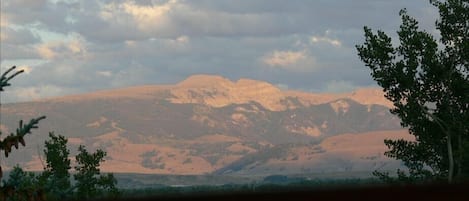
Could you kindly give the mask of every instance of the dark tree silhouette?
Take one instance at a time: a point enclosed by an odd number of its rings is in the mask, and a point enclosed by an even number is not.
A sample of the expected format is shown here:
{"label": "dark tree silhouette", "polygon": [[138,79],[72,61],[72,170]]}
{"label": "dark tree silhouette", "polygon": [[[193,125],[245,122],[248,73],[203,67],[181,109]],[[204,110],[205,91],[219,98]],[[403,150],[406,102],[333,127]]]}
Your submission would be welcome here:
{"label": "dark tree silhouette", "polygon": [[[28,124],[24,124],[22,119],[19,121],[19,125],[15,133],[11,133],[6,137],[0,140],[0,151],[4,152],[5,157],[8,157],[12,150],[12,147],[18,148],[20,144],[24,146],[26,145],[24,138],[25,134],[30,134],[32,129],[38,128],[37,123],[38,125],[39,121],[46,118],[44,115],[40,117],[31,119]],[[12,85],[9,82],[11,79],[24,72],[23,70],[19,70],[15,72],[16,66],[13,66],[0,76],[0,92],[4,91],[4,87]],[[5,200],[8,195],[10,197],[25,193],[16,191],[9,186],[2,186],[0,189],[0,200]],[[27,193],[32,195],[34,194],[37,195],[37,189],[32,189]],[[4,176],[0,165],[0,179]],[[38,200],[42,199],[39,197],[34,198],[32,197],[28,197]],[[11,71],[13,74],[9,75]],[[0,130],[0,135],[2,134]]]}
{"label": "dark tree silhouette", "polygon": [[[396,114],[401,120],[401,126],[409,128],[409,133],[415,136],[416,141],[394,140],[385,140],[385,144],[391,149],[384,155],[403,161],[409,172],[398,170],[398,180],[407,182],[424,181],[432,181],[446,179],[450,184],[455,178],[458,180],[467,179],[469,175],[469,49],[469,0],[448,0],[443,2],[432,0],[429,2],[439,9],[440,18],[436,23],[436,28],[441,32],[440,43],[430,34],[425,31],[420,31],[416,20],[408,15],[405,9],[400,12],[402,24],[397,32],[399,37],[400,43],[398,47],[393,47],[390,37],[381,31],[374,33],[368,27],[364,27],[365,35],[365,43],[357,46],[358,54],[361,59],[371,70],[371,75],[384,90],[386,98],[395,103],[391,113]],[[374,172],[377,176],[392,181],[388,173]]]}

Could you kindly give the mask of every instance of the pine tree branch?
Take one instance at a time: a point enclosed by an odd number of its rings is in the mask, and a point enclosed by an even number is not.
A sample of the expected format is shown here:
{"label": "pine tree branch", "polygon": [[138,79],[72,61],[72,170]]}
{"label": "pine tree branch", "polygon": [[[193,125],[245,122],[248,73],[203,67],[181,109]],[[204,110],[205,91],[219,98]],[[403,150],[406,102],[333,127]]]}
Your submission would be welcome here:
{"label": "pine tree branch", "polygon": [[41,117],[31,119],[29,123],[25,125],[23,125],[23,121],[21,120],[20,119],[19,126],[16,131],[16,134],[12,133],[8,136],[2,140],[0,140],[0,150],[4,150],[5,157],[9,157],[8,156],[12,149],[12,146],[15,146],[16,149],[18,149],[18,144],[25,146],[24,136],[27,134],[30,134],[32,129],[38,128],[37,123],[38,125],[39,121],[46,118],[45,116],[41,116]]}
{"label": "pine tree branch", "polygon": [[3,88],[12,85],[9,82],[10,80],[19,74],[23,73],[24,71],[25,70],[21,70],[17,71],[11,75],[8,76],[8,72],[9,74],[12,70],[16,69],[16,66],[14,66],[10,68],[5,72],[1,75],[0,80],[0,91],[4,91],[4,89]]}

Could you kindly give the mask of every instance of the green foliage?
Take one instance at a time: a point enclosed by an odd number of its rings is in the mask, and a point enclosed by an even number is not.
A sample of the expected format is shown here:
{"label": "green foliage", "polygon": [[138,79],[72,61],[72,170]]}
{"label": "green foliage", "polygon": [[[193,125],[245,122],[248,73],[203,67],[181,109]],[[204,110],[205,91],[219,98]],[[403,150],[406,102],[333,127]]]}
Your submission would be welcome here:
{"label": "green foliage", "polygon": [[117,182],[112,174],[101,175],[99,167],[101,162],[104,162],[105,152],[99,149],[94,153],[89,153],[83,145],[80,145],[78,149],[79,153],[76,157],[76,165],[74,169],[77,171],[74,176],[75,182],[72,186],[69,170],[71,169],[71,162],[69,158],[69,151],[67,148],[67,144],[68,140],[63,136],[50,133],[49,134],[50,139],[45,142],[45,146],[44,153],[46,157],[47,166],[45,168],[44,172],[40,175],[38,180],[40,184],[44,186],[49,200],[78,199],[78,200],[83,199],[95,198],[101,196],[117,196],[119,193],[115,186]]}
{"label": "green foliage", "polygon": [[75,170],[77,171],[74,177],[75,181],[72,186],[69,170],[71,169],[71,162],[69,158],[69,151],[66,146],[68,140],[63,136],[54,134],[52,131],[49,135],[50,139],[45,142],[45,147],[44,152],[47,164],[43,172],[37,175],[25,172],[19,167],[15,167],[11,173],[9,179],[5,182],[3,186],[16,193],[6,197],[18,200],[22,200],[27,198],[20,195],[25,194],[30,194],[34,196],[45,197],[49,200],[69,200],[74,199],[78,200],[102,197],[115,197],[119,195],[119,191],[116,187],[117,181],[112,174],[101,175],[99,167],[101,162],[104,162],[104,158],[107,153],[99,149],[94,153],[89,153],[83,145],[80,145],[78,151],[80,152],[76,157],[76,163]]}
{"label": "green foliage", "polygon": [[[400,43],[398,47],[393,47],[390,37],[381,31],[374,33],[368,27],[364,27],[365,35],[365,43],[357,46],[358,54],[361,59],[371,71],[371,75],[384,90],[386,98],[394,103],[395,108],[391,109],[391,113],[396,114],[401,120],[401,126],[409,128],[409,132],[416,137],[416,141],[394,140],[385,140],[385,144],[391,149],[384,154],[392,158],[402,160],[408,169],[408,173],[402,170],[397,171],[397,180],[407,182],[432,181],[447,178],[450,183],[454,177],[460,180],[468,178],[469,174],[469,123],[469,64],[469,0],[448,0],[444,2],[432,0],[431,3],[439,9],[441,19],[435,23],[441,34],[440,42],[445,47],[440,49],[436,39],[427,32],[419,30],[418,22],[407,14],[405,9],[400,12],[402,24],[397,32],[399,37]],[[376,176],[386,181],[394,182],[388,173],[375,172]]]}
{"label": "green foliage", "polygon": [[[68,141],[65,137],[60,135],[56,136],[53,132],[49,133],[50,140],[45,142],[45,146],[44,153],[46,157],[47,166],[45,170],[54,174],[61,178],[64,178],[69,176],[68,170],[70,169],[70,159],[68,159],[69,151],[66,146]],[[67,187],[71,184],[63,183],[60,185],[66,185]]]}
{"label": "green foliage", "polygon": [[[23,172],[21,168],[15,167],[9,180],[0,187],[0,200],[43,200],[42,192],[38,186],[33,185],[35,182],[33,175]],[[12,150],[13,145],[17,150],[20,144],[24,146],[26,145],[24,138],[25,134],[31,134],[32,129],[38,128],[37,124],[42,120],[46,118],[44,115],[40,117],[31,119],[28,124],[23,124],[23,120],[20,120],[18,128],[16,129],[16,133],[11,133],[6,137],[0,140],[0,151],[4,152],[5,157],[8,157]],[[0,80],[0,92],[4,91],[4,87],[11,86],[9,82],[11,79],[24,72],[23,70],[17,71],[10,75],[8,74],[17,68],[13,66],[1,75]],[[0,165],[0,179],[4,176]],[[0,130],[0,136],[2,133]]]}
{"label": "green foliage", "polygon": [[66,146],[68,140],[63,136],[56,136],[53,132],[49,132],[49,137],[50,139],[45,142],[45,146],[44,153],[46,157],[46,166],[43,172],[39,177],[39,181],[49,194],[50,199],[66,198],[68,194],[70,194],[71,189],[70,176],[69,169],[71,169],[69,155],[69,151]]}
{"label": "green foliage", "polygon": [[9,175],[9,179],[7,181],[3,181],[3,188],[8,189],[12,192],[8,195],[6,200],[24,201],[29,200],[33,198],[37,200],[43,197],[43,193],[40,189],[42,188],[38,184],[37,179],[34,173],[28,172],[23,171],[19,166],[15,166],[11,171]]}
{"label": "green foliage", "polygon": [[106,152],[99,149],[94,153],[89,153],[83,145],[80,145],[78,149],[79,153],[76,157],[77,165],[74,169],[78,172],[74,175],[75,181],[76,179],[77,194],[80,198],[85,199],[92,198],[97,196],[103,194],[103,192],[108,192],[108,194],[114,196],[118,194],[117,187],[116,189],[115,185],[117,181],[112,174],[100,175],[99,164],[104,161],[104,157],[106,156]]}
{"label": "green foliage", "polygon": [[[41,116],[41,117],[31,119],[29,123],[24,125],[22,120],[19,121],[19,126],[16,131],[16,134],[12,133],[0,141],[0,149],[4,151],[5,157],[9,157],[8,156],[11,151],[13,145],[17,150],[18,148],[18,144],[25,146],[24,136],[27,134],[30,134],[32,129],[37,128],[38,128],[37,123],[38,125],[39,121],[46,118],[45,116]],[[0,134],[1,136],[1,131]]]}
{"label": "green foliage", "polygon": [[[96,153],[88,153],[82,144],[79,148],[80,153],[76,156],[77,164],[75,168],[78,172],[75,176],[76,182],[75,186],[71,186],[69,169],[71,169],[69,155],[69,151],[66,146],[68,140],[63,136],[57,136],[53,132],[49,133],[50,140],[46,141],[44,152],[47,164],[44,168],[44,172],[37,176],[32,173],[26,173],[19,167],[15,167],[12,171],[8,180],[4,182],[0,189],[0,200],[44,200],[45,193],[49,200],[58,200],[69,199],[74,197],[79,199],[86,198],[91,198],[105,194],[117,196],[119,193],[115,186],[117,182],[112,174],[100,175],[99,166],[106,154],[104,151],[98,149]],[[28,124],[23,124],[22,119],[19,123],[16,133],[12,133],[0,141],[0,150],[4,152],[6,158],[11,151],[13,146],[17,149],[19,144],[25,145],[24,136],[31,133],[32,129],[36,128],[40,120],[45,119],[45,115],[40,117],[31,119]],[[23,72],[23,70],[16,71],[12,75],[8,75],[17,67],[13,66],[0,76],[0,91],[4,91],[4,87],[12,85],[8,82],[16,76]],[[2,176],[1,166],[0,168],[0,180]],[[73,197],[74,191],[77,194]]]}
{"label": "green foliage", "polygon": [[9,82],[11,79],[20,74],[24,72],[24,70],[20,70],[15,72],[11,75],[7,75],[11,72],[15,69],[16,69],[16,66],[14,66],[10,68],[5,72],[4,72],[0,78],[0,91],[4,91],[4,89],[3,88],[7,86],[11,86],[11,84]]}
{"label": "green foliage", "polygon": [[[40,117],[31,119],[28,124],[24,124],[21,119],[19,123],[19,127],[16,129],[16,133],[12,133],[6,137],[2,140],[0,140],[0,151],[4,152],[5,157],[7,157],[11,151],[13,146],[17,149],[19,144],[25,146],[26,144],[24,140],[24,136],[31,133],[31,129],[38,128],[37,123],[38,125],[39,121],[46,118],[44,115]],[[24,72],[23,70],[16,71],[11,75],[8,74],[17,68],[13,66],[1,75],[0,80],[0,92],[4,91],[4,87],[12,85],[8,82],[16,76]],[[2,170],[0,165],[0,180],[2,177]],[[2,134],[0,130],[0,135]]]}

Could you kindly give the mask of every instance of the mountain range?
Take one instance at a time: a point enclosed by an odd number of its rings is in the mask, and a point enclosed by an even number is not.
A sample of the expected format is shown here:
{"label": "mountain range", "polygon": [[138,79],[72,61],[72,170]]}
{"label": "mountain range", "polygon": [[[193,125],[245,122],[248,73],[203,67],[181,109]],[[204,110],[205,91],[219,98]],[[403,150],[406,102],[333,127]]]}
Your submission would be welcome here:
{"label": "mountain range", "polygon": [[174,85],[148,85],[100,91],[90,93],[44,99],[28,102],[3,104],[1,130],[6,134],[16,128],[19,120],[44,115],[48,118],[40,122],[39,128],[26,138],[27,146],[14,151],[8,159],[2,159],[2,166],[10,167],[17,164],[28,170],[42,170],[44,165],[43,147],[50,131],[68,137],[72,157],[78,145],[85,144],[89,150],[102,149],[107,152],[106,162],[101,167],[102,171],[127,173],[249,175],[346,173],[369,172],[378,169],[393,169],[401,166],[400,162],[387,158],[382,154],[387,150],[382,140],[400,138],[411,139],[407,130],[401,127],[399,119],[388,111],[392,104],[384,98],[382,90],[375,88],[364,88],[348,93],[311,93],[281,89],[267,82],[245,79],[234,81],[215,75],[194,75]]}

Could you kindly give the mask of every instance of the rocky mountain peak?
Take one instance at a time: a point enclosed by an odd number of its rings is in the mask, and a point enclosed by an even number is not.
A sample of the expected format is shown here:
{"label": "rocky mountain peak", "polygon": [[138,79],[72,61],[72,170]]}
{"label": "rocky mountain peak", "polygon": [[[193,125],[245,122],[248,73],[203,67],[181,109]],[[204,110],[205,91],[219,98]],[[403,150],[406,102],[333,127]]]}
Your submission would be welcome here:
{"label": "rocky mountain peak", "polygon": [[204,104],[216,107],[221,107],[235,103],[246,103],[252,101],[258,102],[270,110],[282,110],[280,100],[285,97],[280,89],[269,83],[262,81],[247,79],[240,79],[235,82],[223,77],[214,75],[194,75],[177,84],[175,88],[171,90],[172,98],[169,100],[174,103],[193,103]]}
{"label": "rocky mountain peak", "polygon": [[187,87],[192,88],[209,87],[218,86],[222,85],[222,86],[226,85],[227,86],[234,85],[234,83],[230,80],[224,77],[218,75],[200,74],[196,74],[198,75],[193,75],[180,82],[175,86],[180,87]]}
{"label": "rocky mountain peak", "polygon": [[55,102],[62,102],[86,100],[131,98],[132,99],[165,99],[173,103],[177,103],[181,104],[188,103],[202,104],[214,107],[221,107],[233,104],[242,104],[252,102],[256,102],[260,104],[265,108],[274,111],[280,111],[305,106],[315,105],[325,103],[344,98],[348,98],[361,104],[367,105],[376,104],[388,107],[393,107],[392,103],[386,99],[381,89],[377,88],[365,88],[359,89],[353,92],[339,94],[311,93],[296,91],[282,90],[270,83],[264,81],[242,78],[238,80],[234,81],[218,75],[200,74],[193,75],[182,81],[174,85],[156,85],[136,86],[124,88],[99,91],[91,93],[74,95],[44,99],[38,102],[50,101]]}

